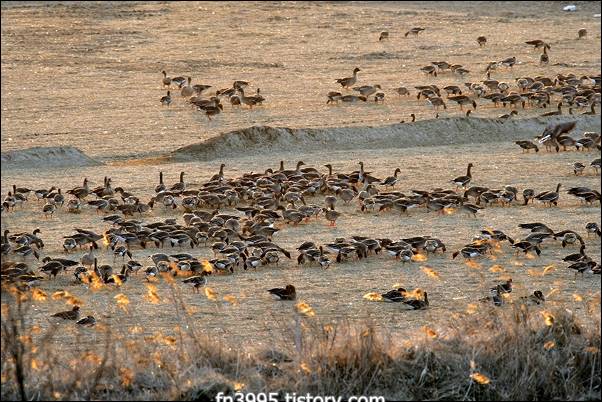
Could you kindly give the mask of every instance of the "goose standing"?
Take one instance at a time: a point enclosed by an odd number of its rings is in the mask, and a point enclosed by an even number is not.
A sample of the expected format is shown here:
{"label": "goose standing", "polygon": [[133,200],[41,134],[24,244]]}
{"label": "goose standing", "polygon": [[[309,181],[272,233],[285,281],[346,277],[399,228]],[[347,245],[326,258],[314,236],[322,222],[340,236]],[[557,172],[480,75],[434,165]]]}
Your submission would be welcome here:
{"label": "goose standing", "polygon": [[393,176],[388,177],[380,183],[381,185],[394,187],[397,182],[397,174],[401,172],[400,168],[396,168]]}
{"label": "goose standing", "polygon": [[162,105],[166,105],[169,107],[172,101],[171,94],[170,96],[170,91],[168,90],[166,95],[161,98],[160,101]]}
{"label": "goose standing", "polygon": [[544,47],[543,49],[543,53],[540,57],[540,65],[547,65],[549,62],[549,57],[546,50],[548,48]]}
{"label": "goose standing", "polygon": [[165,70],[162,71],[163,77],[162,82],[164,87],[166,86],[169,88],[172,82],[172,80],[171,78],[167,76],[167,74]]}
{"label": "goose standing", "polygon": [[183,179],[185,174],[185,173],[183,170],[180,174],[180,181],[172,186],[170,189],[172,191],[183,191],[186,189],[186,185]]}
{"label": "goose standing", "polygon": [[453,183],[458,187],[462,187],[465,188],[470,182],[472,178],[471,173],[471,169],[474,165],[470,162],[467,167],[467,174],[464,176],[460,176],[450,181]]}
{"label": "goose standing", "polygon": [[353,70],[353,74],[352,77],[340,78],[335,80],[335,82],[340,83],[344,88],[348,88],[352,85],[354,85],[357,81],[357,73],[362,70],[359,70],[361,69],[357,67]]}
{"label": "goose standing", "polygon": [[181,96],[184,97],[188,97],[192,96],[195,92],[191,84],[191,77],[188,77],[188,84],[182,87],[181,92]]}

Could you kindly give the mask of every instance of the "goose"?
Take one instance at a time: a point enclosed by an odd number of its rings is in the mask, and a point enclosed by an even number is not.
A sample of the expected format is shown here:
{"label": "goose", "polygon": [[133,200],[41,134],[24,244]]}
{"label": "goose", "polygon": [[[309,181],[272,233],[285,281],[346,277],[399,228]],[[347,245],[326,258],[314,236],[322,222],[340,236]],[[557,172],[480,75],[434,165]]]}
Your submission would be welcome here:
{"label": "goose", "polygon": [[180,174],[180,181],[177,183],[171,186],[170,191],[184,191],[186,188],[186,184],[183,179],[185,174],[185,173],[183,170]]}
{"label": "goose", "polygon": [[587,30],[584,28],[580,29],[579,28],[578,35],[578,39],[581,39],[587,36]]}
{"label": "goose", "polygon": [[240,96],[239,96],[241,103],[241,104],[248,105],[251,110],[253,106],[254,106],[261,102],[256,96],[245,96],[244,91],[242,87],[237,87],[238,92],[240,92]]}
{"label": "goose", "polygon": [[586,224],[585,228],[588,234],[588,236],[591,234],[596,234],[600,237],[602,233],[600,228],[597,223],[593,222],[591,222]]}
{"label": "goose", "polygon": [[164,87],[166,86],[169,88],[172,82],[172,80],[171,78],[167,76],[167,74],[165,70],[162,71],[163,77],[162,82]]}
{"label": "goose", "polygon": [[471,173],[471,169],[474,165],[471,163],[469,163],[467,169],[467,174],[464,176],[460,176],[450,181],[453,183],[458,187],[461,187],[465,188],[470,182],[472,178]]}
{"label": "goose", "polygon": [[374,97],[374,98],[375,103],[382,102],[380,103],[384,103],[385,94],[382,92],[377,92]]}
{"label": "goose", "polygon": [[463,110],[463,105],[467,105],[472,104],[474,110],[476,110],[477,106],[477,105],[476,101],[472,100],[467,96],[463,95],[459,95],[455,96],[451,96],[447,99],[458,103],[460,107],[460,110]]}
{"label": "goose", "polygon": [[162,105],[166,105],[169,107],[172,101],[171,94],[170,96],[170,91],[168,90],[166,95],[162,97],[161,97],[160,101]]}
{"label": "goose", "polygon": [[205,113],[208,119],[208,120],[212,120],[211,116],[214,116],[220,114],[223,110],[223,106],[219,103],[216,107],[212,107],[208,106],[209,107],[201,108],[199,106],[198,110],[204,110]]}
{"label": "goose", "polygon": [[330,208],[332,209],[322,208],[322,210],[325,214],[325,218],[330,222],[329,226],[336,226],[335,222],[341,214],[333,209],[335,208],[333,207]]}
{"label": "goose", "polygon": [[477,38],[477,42],[479,45],[481,47],[487,43],[487,38],[484,36],[480,36]]}
{"label": "goose", "polygon": [[583,245],[581,245],[579,253],[576,253],[568,255],[562,259],[562,261],[567,262],[571,262],[571,263],[575,262],[588,261],[592,259],[586,255],[585,252],[586,247],[583,243]]}
{"label": "goose", "polygon": [[203,271],[198,275],[192,276],[184,280],[183,283],[190,284],[193,286],[194,292],[198,292],[200,288],[206,285],[207,284],[207,280],[206,276],[208,275],[208,271]]}
{"label": "goose", "polygon": [[237,80],[233,82],[233,88],[245,88],[250,84],[248,83],[250,82],[241,80]]}
{"label": "goose", "polygon": [[156,277],[158,275],[159,271],[158,267],[156,265],[152,265],[145,268],[144,272],[145,274],[145,279],[150,282],[150,278]]}
{"label": "goose", "polygon": [[528,154],[529,150],[534,149],[536,153],[539,152],[539,149],[536,144],[535,144],[530,141],[526,141],[523,140],[519,141],[515,141],[515,144],[519,145],[523,150],[523,154],[526,151]]}
{"label": "goose", "polygon": [[339,92],[334,91],[330,91],[327,95],[328,99],[327,104],[334,103],[338,103],[339,100],[341,100],[342,94]]}
{"label": "goose", "polygon": [[295,300],[296,298],[296,290],[294,286],[289,284],[284,288],[276,288],[268,289],[268,292],[275,298],[281,300]]}
{"label": "goose", "polygon": [[161,170],[159,173],[159,183],[156,187],[155,185],[155,193],[159,193],[166,190],[166,187],[163,181],[163,173]]}
{"label": "goose", "polygon": [[393,175],[388,177],[379,184],[386,186],[387,187],[394,187],[397,182],[397,176],[401,171],[401,169],[400,168],[396,168]]}
{"label": "goose", "polygon": [[547,65],[549,62],[549,57],[546,50],[546,46],[545,48],[544,46],[543,53],[540,57],[540,65]]}
{"label": "goose", "polygon": [[369,96],[375,93],[376,93],[377,89],[382,89],[380,85],[376,84],[373,86],[366,85],[358,87],[353,87],[353,90],[358,92],[362,95],[365,96]]}
{"label": "goose", "polygon": [[178,76],[171,79],[172,83],[175,83],[180,88],[185,84],[187,80],[185,77],[181,76]]}
{"label": "goose", "polygon": [[538,222],[534,222],[536,223],[531,223],[519,224],[518,227],[522,229],[527,229],[531,231],[533,233],[543,233],[552,234],[552,236],[555,232],[545,224]]}
{"label": "goose", "polygon": [[353,70],[353,74],[352,77],[340,78],[335,80],[335,82],[340,83],[344,88],[348,88],[352,85],[354,85],[357,81],[357,72],[362,71],[357,67]]}
{"label": "goose", "polygon": [[517,253],[522,250],[525,254],[532,250],[535,251],[538,256],[542,253],[539,247],[528,241],[521,241],[513,244],[511,247],[515,249]]}
{"label": "goose", "polygon": [[64,248],[66,253],[68,253],[70,249],[71,250],[75,249],[77,246],[78,245],[76,240],[73,238],[65,238],[63,242],[63,248]]}
{"label": "goose", "polygon": [[[197,95],[201,95],[204,91],[212,87],[213,86],[209,85],[196,84],[192,86],[192,88]],[[217,97],[217,92],[216,95]]]}
{"label": "goose", "polygon": [[56,210],[56,205],[54,202],[54,200],[48,200],[46,204],[43,206],[43,210],[45,217],[48,217],[49,214],[51,218]]}
{"label": "goose", "polygon": [[113,248],[114,260],[117,256],[121,256],[123,260],[124,259],[125,259],[126,254],[131,260],[132,258],[132,254],[128,249],[126,246],[122,245]]}
{"label": "goose", "polygon": [[381,294],[381,296],[385,301],[392,302],[402,302],[406,300],[406,294],[407,292],[405,288],[399,287],[399,288],[391,290],[389,292]]}
{"label": "goose", "polygon": [[412,308],[414,310],[424,309],[428,307],[429,303],[428,296],[426,291],[422,292],[423,299],[412,299],[404,300],[403,303],[408,306]]}
{"label": "goose", "polygon": [[583,172],[586,166],[582,163],[580,162],[575,162],[573,165],[573,169],[576,176],[580,174],[583,174]]}
{"label": "goose", "polygon": [[449,85],[442,88],[446,91],[446,92],[448,96],[448,100],[450,95],[462,95],[462,91],[460,87],[456,85]]}
{"label": "goose", "polygon": [[89,315],[84,318],[83,318],[76,322],[77,325],[83,325],[81,326],[91,327],[95,325],[96,324],[96,320],[93,316]]}
{"label": "goose", "polygon": [[463,68],[458,68],[453,70],[455,75],[456,74],[460,76],[460,77],[464,77],[465,75],[470,74],[470,70]]}
{"label": "goose", "polygon": [[364,96],[346,95],[345,95],[341,97],[341,101],[347,103],[354,103],[360,101],[366,102],[367,100],[368,99]]}
{"label": "goose", "polygon": [[76,187],[68,191],[67,190],[67,194],[71,194],[79,199],[83,199],[87,197],[90,192],[88,179],[84,178],[83,186],[81,187]]}
{"label": "goose", "polygon": [[402,87],[395,88],[394,90],[399,96],[406,95],[404,96],[408,96],[410,95],[410,91],[405,87],[401,86]]}
{"label": "goose", "polygon": [[550,207],[553,203],[556,207],[558,202],[559,196],[559,190],[561,186],[561,183],[557,183],[557,187],[555,192],[543,192],[535,196],[534,198],[546,204],[547,203]]}
{"label": "goose", "polygon": [[51,315],[51,317],[55,317],[60,318],[66,320],[70,320],[74,321],[79,319],[80,311],[80,307],[76,305],[72,308],[72,310],[55,313],[55,314]]}
{"label": "goose", "polygon": [[34,192],[35,197],[36,195],[37,201],[38,201],[45,198],[51,192],[57,188],[53,186],[51,188],[47,190],[45,189],[35,190]]}
{"label": "goose", "polygon": [[570,244],[574,244],[578,240],[583,247],[585,244],[581,236],[577,233],[571,230],[563,230],[565,231],[558,232],[554,234],[554,239],[558,240],[562,240],[562,248],[566,247],[566,245]]}
{"label": "goose", "polygon": [[379,41],[381,41],[385,39],[388,39],[389,37],[389,32],[385,31],[381,32],[379,37]]}
{"label": "goose", "polygon": [[504,66],[507,67],[512,68],[515,63],[516,65],[516,57],[510,57],[499,62],[499,64]]}
{"label": "goose", "polygon": [[473,215],[475,218],[477,213],[477,212],[482,209],[483,209],[483,207],[476,205],[462,202],[460,209],[463,211]]}
{"label": "goose", "polygon": [[46,263],[41,267],[40,266],[40,271],[48,275],[48,278],[52,277],[56,278],[56,277],[64,268],[62,264],[58,261],[52,260],[51,261],[49,257],[47,257],[42,261]]}
{"label": "goose", "polygon": [[188,85],[186,85],[182,86],[182,90],[180,91],[180,95],[182,95],[182,97],[187,97],[187,98],[191,97],[194,93],[195,92],[191,85],[192,77],[188,77]]}
{"label": "goose", "polygon": [[461,254],[463,258],[469,259],[478,257],[483,256],[486,250],[485,248],[479,248],[468,246],[466,246],[455,252],[452,255],[452,259],[454,259],[459,255]]}
{"label": "goose", "polygon": [[320,266],[325,269],[329,268],[329,267],[331,263],[330,259],[325,255],[321,255],[318,261]]}
{"label": "goose", "polygon": [[442,98],[438,97],[432,97],[427,100],[427,104],[431,105],[433,108],[433,109],[438,111],[439,107],[443,106],[444,110],[448,109],[445,103]]}
{"label": "goose", "polygon": [[548,44],[541,40],[533,40],[529,41],[524,42],[529,45],[533,45],[535,50],[536,49],[542,47],[545,49],[550,49],[550,47]]}
{"label": "goose", "polygon": [[420,32],[425,30],[425,28],[417,27],[415,27],[406,32],[404,36],[407,37],[409,34],[418,35]]}
{"label": "goose", "polygon": [[432,65],[426,65],[428,66],[421,67],[420,70],[421,71],[427,75],[432,75],[437,78],[437,74],[436,67]]}
{"label": "goose", "polygon": [[599,265],[594,261],[580,261],[582,262],[577,262],[570,265],[566,268],[575,270],[575,276],[579,273],[583,274],[586,273],[590,274],[594,273],[593,269]]}

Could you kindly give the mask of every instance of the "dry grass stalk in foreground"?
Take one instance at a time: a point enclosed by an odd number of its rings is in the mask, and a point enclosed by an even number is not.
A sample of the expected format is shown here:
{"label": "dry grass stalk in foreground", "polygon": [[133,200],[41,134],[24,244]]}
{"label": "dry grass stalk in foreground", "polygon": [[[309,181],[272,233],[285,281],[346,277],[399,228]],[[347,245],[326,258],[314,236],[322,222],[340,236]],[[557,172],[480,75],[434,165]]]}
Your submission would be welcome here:
{"label": "dry grass stalk in foreground", "polygon": [[51,326],[45,331],[29,326],[28,294],[3,295],[5,302],[2,306],[2,399],[100,399],[119,400],[162,399],[193,399],[213,396],[218,392],[289,392],[336,395],[382,395],[390,399],[456,399],[485,400],[600,399],[600,321],[599,302],[589,313],[590,324],[582,325],[570,311],[563,309],[544,311],[517,304],[503,308],[472,309],[452,327],[439,332],[427,327],[411,339],[391,339],[369,325],[359,328],[343,324],[323,324],[317,316],[304,314],[291,306],[292,325],[280,339],[270,340],[278,347],[262,353],[237,351],[203,334],[186,311],[177,291],[172,288],[172,309],[180,318],[180,325],[169,335],[156,332],[150,337],[143,328],[123,325],[96,326],[97,343],[85,346],[76,327],[76,343],[67,346],[53,344],[54,331],[68,331],[70,326]]}

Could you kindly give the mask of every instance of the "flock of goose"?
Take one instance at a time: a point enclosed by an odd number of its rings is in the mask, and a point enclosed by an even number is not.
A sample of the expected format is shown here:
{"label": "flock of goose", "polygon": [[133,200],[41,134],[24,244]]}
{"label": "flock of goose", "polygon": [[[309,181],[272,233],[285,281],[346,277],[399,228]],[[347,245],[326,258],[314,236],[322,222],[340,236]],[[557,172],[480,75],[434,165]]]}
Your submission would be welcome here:
{"label": "flock of goose", "polygon": [[[192,85],[192,77],[185,78],[181,76],[173,77],[168,77],[166,71],[162,71],[163,77],[162,83],[170,89],[172,85],[176,85],[180,91],[181,96],[186,99],[190,105],[205,113],[210,121],[211,117],[223,112],[223,106],[220,100],[225,97],[232,106],[237,106],[246,105],[250,108],[257,105],[261,105],[265,98],[260,94],[260,90],[258,87],[255,94],[250,96],[245,95],[244,89],[249,86],[249,82],[240,80],[234,81],[232,87],[217,90],[214,95],[208,98],[203,98],[203,93],[211,88],[211,85],[196,84]],[[169,107],[172,102],[171,90],[168,90],[166,95],[160,99],[161,104]]]}
{"label": "flock of goose", "polygon": [[[552,105],[557,105],[557,110],[540,114],[544,116],[561,115],[563,106],[568,106],[568,114],[572,115],[579,109],[586,108],[590,110],[580,113],[596,115],[595,107],[601,103],[600,92],[601,77],[599,73],[592,75],[558,74],[554,77],[538,76],[520,76],[514,79],[515,83],[499,81],[490,76],[499,69],[512,67],[517,64],[517,58],[513,56],[497,61],[486,62],[486,79],[473,82],[464,82],[463,86],[451,84],[440,88],[435,84],[418,85],[413,87],[417,92],[417,99],[425,98],[427,106],[432,107],[438,117],[439,108],[448,109],[447,103],[452,102],[456,103],[462,112],[464,106],[473,107],[464,114],[468,117],[478,109],[479,103],[490,102],[494,107],[515,108],[508,113],[500,114],[499,119],[505,120],[518,115],[517,106],[535,108],[546,108]],[[232,87],[218,90],[210,97],[204,98],[203,93],[209,90],[212,86],[199,84],[192,85],[192,77],[170,77],[163,71],[162,84],[170,89],[172,85],[176,85],[180,93],[192,106],[204,112],[209,119],[223,111],[222,98],[226,99],[233,106],[247,105],[251,108],[262,103],[265,99],[257,87],[256,94],[249,96],[245,95],[244,89],[250,84],[245,81],[234,81]],[[362,69],[355,67],[351,76],[334,80],[346,90],[352,90],[357,94],[346,94],[339,91],[329,91],[326,104],[367,102],[371,98],[377,103],[385,101],[385,94],[380,84],[368,84],[355,86],[358,81],[358,73]],[[427,76],[440,78],[450,73],[459,80],[472,73],[462,65],[446,61],[435,61],[418,69]],[[550,44],[537,39],[524,42],[536,49],[543,49],[539,64],[548,65]],[[405,86],[392,89],[398,96],[411,96],[411,89]],[[160,100],[161,104],[169,106],[173,101],[170,90]],[[405,33],[406,38],[409,34],[417,35],[426,28],[416,27]],[[480,47],[487,46],[487,37],[479,36],[476,41]],[[379,42],[390,39],[389,31],[380,33]],[[581,39],[587,36],[587,30],[580,29],[576,38]],[[445,100],[441,95],[444,90],[446,96]],[[411,114],[413,121],[415,121],[415,114]]]}
{"label": "flock of goose", "polygon": [[[321,170],[299,161],[294,169],[285,169],[283,161],[277,169],[268,168],[262,173],[246,173],[238,177],[226,177],[223,164],[215,175],[195,188],[185,180],[186,172],[181,172],[178,182],[166,186],[162,171],[149,199],[115,184],[106,176],[102,186],[92,188],[86,177],[81,185],[65,191],[57,187],[31,189],[14,185],[2,201],[2,214],[25,208],[34,199],[45,218],[52,219],[63,213],[80,214],[93,210],[107,227],[101,234],[87,228],[74,228],[74,233],[65,233],[61,242],[65,256],[43,256],[44,242],[40,228],[30,233],[19,228],[5,229],[2,238],[2,285],[10,284],[23,293],[72,270],[74,286],[122,286],[142,272],[145,281],[155,281],[166,275],[180,278],[196,292],[207,284],[209,275],[233,275],[277,265],[283,259],[293,259],[292,253],[277,243],[278,233],[291,225],[311,224],[322,216],[332,227],[343,213],[337,205],[357,203],[358,212],[405,215],[423,213],[453,214],[459,212],[475,217],[482,209],[503,206],[527,208],[536,201],[551,208],[559,204],[561,183],[554,189],[542,189],[472,185],[474,163],[468,164],[466,174],[449,179],[449,188],[399,190],[394,187],[402,182],[399,167],[387,178],[376,178],[359,162],[359,170],[337,173],[329,163]],[[487,63],[485,80],[441,87],[433,84],[415,86],[417,99],[422,99],[437,112],[453,101],[469,117],[485,101],[515,109],[498,117],[506,120],[518,114],[517,107],[545,108],[557,104],[557,109],[542,116],[560,115],[567,105],[569,115],[582,108],[589,108],[584,114],[595,114],[595,106],[600,104],[600,75],[559,74],[554,77],[518,77],[513,84],[492,79],[497,69],[510,68],[517,64],[516,56]],[[438,259],[449,251],[440,238],[424,235],[397,239],[369,237],[359,234],[346,238],[337,238],[326,245],[304,240],[297,248],[297,265],[328,269],[331,265],[385,256],[399,260],[403,264],[423,261],[430,255]],[[568,248],[579,245],[579,252],[567,255],[562,261],[577,274],[600,274],[600,264],[586,254],[587,246],[583,236],[574,230],[555,230],[540,221],[517,225],[529,233],[516,240],[498,229],[484,228],[471,240],[451,253],[450,258],[479,259],[505,252],[504,248],[536,258],[543,253],[543,246]],[[255,107],[265,101],[258,88],[252,96],[244,94],[250,83],[240,80],[206,98],[210,85],[192,84],[192,77],[170,77],[164,70],[162,82],[168,93],[159,100],[168,108],[173,101],[172,85],[187,102],[210,118],[224,111],[222,98],[233,106]],[[579,150],[600,149],[600,134],[586,132],[580,140],[568,136],[577,123],[569,122],[549,126],[536,140],[550,150],[575,146]],[[327,94],[327,103],[384,102],[385,94],[380,84],[357,85],[360,68],[356,67],[350,76],[334,80],[345,90],[355,91],[358,95],[332,91]],[[430,304],[426,290],[398,288],[373,295],[369,299],[401,303],[404,307],[415,310],[427,308]],[[463,66],[445,61],[435,61],[419,69],[426,76],[439,79],[447,74],[462,78],[472,73]],[[491,288],[491,294],[480,299],[501,307],[514,286],[510,279]],[[586,204],[600,203],[601,195],[597,190],[586,187],[572,187],[565,192]],[[97,322],[91,314],[80,320],[80,306],[74,306],[72,310],[55,313],[53,317],[91,326]],[[298,294],[293,284],[266,290],[279,300],[295,300]],[[551,45],[539,40],[525,42],[541,50],[540,65],[549,64]],[[158,208],[181,212],[181,219],[148,220]],[[535,290],[521,301],[540,304],[546,299],[540,290]],[[588,237],[602,235],[599,225],[592,221],[583,228]],[[540,149],[531,141],[516,141],[524,151]],[[102,263],[99,250],[103,247],[113,255],[112,261]],[[151,248],[158,250],[147,258],[139,260],[136,253]],[[587,166],[577,161],[573,166],[575,175],[582,174]],[[393,91],[400,96],[411,96],[411,90],[402,86]],[[415,27],[406,32],[405,36],[421,34],[426,28]],[[77,249],[86,251],[79,259],[67,258]],[[597,172],[600,168],[600,157],[588,164]],[[476,43],[481,47],[488,45],[487,37],[479,36]],[[204,259],[200,255],[209,249],[214,258]],[[389,40],[389,32],[381,32],[379,41]],[[579,30],[578,39],[585,38],[587,31]]]}
{"label": "flock of goose", "polygon": [[[561,115],[563,105],[569,106],[568,112],[572,115],[575,108],[590,108],[582,114],[595,114],[595,106],[600,104],[600,75],[583,75],[579,78],[574,74],[559,74],[552,78],[543,76],[529,77],[516,77],[515,82],[516,87],[513,91],[513,84],[492,79],[491,74],[500,68],[512,68],[517,62],[517,58],[513,56],[499,61],[488,62],[485,69],[486,79],[476,82],[465,82],[463,86],[455,85],[448,85],[441,88],[434,84],[421,85],[413,87],[417,92],[417,99],[426,98],[426,104],[438,112],[440,108],[447,109],[446,102],[455,102],[462,111],[465,105],[474,109],[466,111],[467,117],[477,110],[478,100],[491,101],[495,108],[500,105],[514,107],[521,105],[523,109],[530,107],[545,108],[550,105],[557,104],[558,110],[541,114],[542,116]],[[374,102],[384,102],[385,94],[379,84],[354,86],[358,80],[358,73],[361,69],[356,67],[351,76],[335,80],[345,89],[352,89],[360,94],[355,95],[332,91],[327,94],[327,104],[342,102],[351,103],[361,101],[365,102],[374,94]],[[460,80],[472,72],[461,65],[445,61],[433,61],[428,65],[421,67],[420,71],[428,76],[440,77],[448,72]],[[547,52],[552,47],[547,43],[539,39],[524,42],[536,49],[541,48],[543,52],[540,58],[540,65],[546,65],[550,61]],[[411,90],[404,85],[393,89],[400,96],[411,96]],[[503,120],[518,115],[518,110],[498,116]],[[481,48],[487,44],[486,36],[479,36],[476,41]],[[412,32],[415,36],[426,29],[417,27],[407,32],[405,36]],[[578,39],[586,38],[587,32],[584,28],[578,31]],[[388,40],[389,32],[382,32],[379,37],[379,41]],[[446,100],[440,95],[443,90],[446,94]]]}
{"label": "flock of goose", "polygon": [[[63,235],[63,247],[66,257],[77,248],[89,250],[78,260],[46,255],[37,267],[27,262],[30,258],[40,259],[44,246],[40,229],[29,232],[5,229],[2,239],[2,283],[14,283],[22,292],[43,283],[45,273],[49,280],[73,269],[74,282],[89,286],[93,283],[119,287],[141,271],[149,282],[164,275],[180,277],[196,291],[205,285],[209,274],[232,274],[277,264],[282,258],[291,259],[291,253],[276,243],[275,236],[289,225],[310,224],[322,215],[333,226],[342,213],[335,206],[357,202],[359,211],[392,212],[407,215],[411,210],[449,214],[462,212],[475,216],[480,210],[500,205],[526,207],[535,200],[551,207],[559,204],[560,183],[555,190],[541,191],[526,187],[522,192],[510,185],[499,188],[472,185],[472,163],[468,165],[466,174],[449,179],[450,187],[427,190],[413,189],[405,193],[394,188],[401,182],[398,168],[387,178],[376,178],[359,162],[359,169],[351,172],[335,172],[329,163],[322,172],[299,161],[294,169],[286,169],[282,160],[278,169],[267,169],[262,173],[247,173],[235,178],[226,177],[223,164],[215,175],[195,189],[185,181],[186,172],[181,172],[178,183],[166,185],[161,171],[153,195],[148,201],[122,187],[114,187],[111,177],[105,177],[103,185],[92,189],[86,177],[82,185],[63,192],[55,187],[35,190],[14,185],[3,201],[3,213],[25,208],[32,198],[45,203],[40,210],[51,219],[54,213],[84,213],[87,209],[103,214],[101,219],[107,227],[101,234],[81,227]],[[377,257],[381,252],[404,263],[424,260],[428,254],[446,254],[447,248],[442,240],[426,235],[400,239],[374,238],[359,235],[349,238],[337,238],[331,243],[319,245],[305,240],[298,248],[297,265],[317,265],[326,270],[331,264]],[[571,254],[564,259],[576,273],[600,273],[600,265],[585,253],[586,245],[581,234],[571,230],[554,230],[542,223],[519,224],[532,233],[517,241],[499,230],[484,229],[471,241],[452,253],[451,259],[461,256],[467,259],[483,258],[502,251],[501,242],[508,241],[511,249],[534,257],[542,254],[542,244],[559,242],[564,247],[580,244],[580,254]],[[427,292],[421,290],[407,291],[401,288],[380,295],[381,300],[401,302],[407,308],[422,309],[429,305]],[[569,188],[567,193],[590,205],[600,201],[600,192],[586,187]],[[151,221],[144,220],[157,208],[182,211],[181,222],[176,218]],[[268,290],[273,296],[286,300],[296,299],[294,285]],[[112,263],[100,264],[97,250],[103,246],[113,254]],[[137,250],[153,248],[161,249],[148,257],[149,262],[135,259]],[[502,304],[502,288],[496,286],[489,297],[497,305]],[[584,228],[588,236],[601,234],[598,224],[591,222]],[[79,319],[79,309],[58,313],[58,318]],[[213,259],[203,260],[199,249],[212,250]],[[92,315],[81,324],[91,325]],[[231,208],[231,213],[219,212]]]}

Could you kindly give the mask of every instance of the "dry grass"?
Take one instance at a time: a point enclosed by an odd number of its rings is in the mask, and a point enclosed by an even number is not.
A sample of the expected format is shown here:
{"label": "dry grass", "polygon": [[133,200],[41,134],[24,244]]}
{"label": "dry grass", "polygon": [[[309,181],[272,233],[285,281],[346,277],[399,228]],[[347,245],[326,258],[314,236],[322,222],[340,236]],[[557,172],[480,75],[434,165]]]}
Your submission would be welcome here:
{"label": "dry grass", "polygon": [[341,323],[324,323],[305,309],[290,309],[295,323],[282,333],[282,337],[271,340],[272,350],[250,353],[234,349],[204,334],[201,324],[193,322],[185,310],[176,288],[172,288],[170,312],[178,316],[180,324],[172,336],[159,333],[148,336],[138,327],[97,325],[98,341],[95,345],[74,344],[67,349],[52,342],[57,325],[43,331],[30,327],[29,294],[8,294],[2,307],[2,399],[94,399],[117,400],[164,399],[194,399],[213,396],[218,392],[289,392],[336,395],[382,395],[390,399],[546,400],[551,399],[586,400],[600,399],[600,317],[598,305],[592,304],[584,325],[568,309],[558,308],[546,311],[519,304],[498,308],[486,308],[466,313],[451,327],[436,331],[427,327],[410,339],[390,339],[386,333],[379,333],[370,325],[359,327]]}

